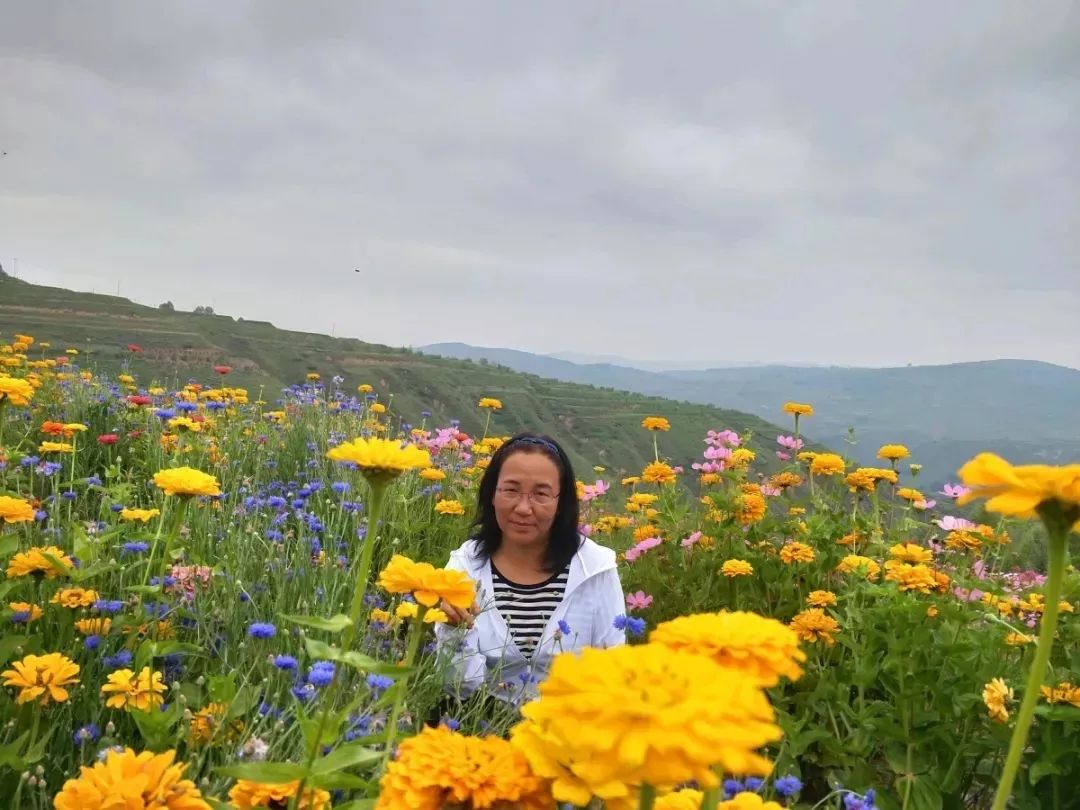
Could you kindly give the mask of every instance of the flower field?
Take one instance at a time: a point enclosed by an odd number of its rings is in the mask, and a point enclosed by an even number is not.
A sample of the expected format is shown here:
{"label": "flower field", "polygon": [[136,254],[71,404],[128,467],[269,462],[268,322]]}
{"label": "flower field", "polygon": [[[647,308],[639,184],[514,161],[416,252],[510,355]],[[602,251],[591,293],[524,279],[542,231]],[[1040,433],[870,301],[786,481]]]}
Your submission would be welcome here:
{"label": "flower field", "polygon": [[976,457],[940,492],[921,491],[917,460],[900,444],[882,446],[878,468],[857,468],[839,454],[806,452],[800,433],[814,417],[810,405],[777,403],[777,420],[789,420],[768,465],[722,424],[702,438],[700,458],[672,460],[664,453],[665,416],[642,414],[655,459],[633,476],[577,469],[584,533],[619,552],[629,646],[557,657],[536,701],[517,700],[527,683],[505,683],[499,709],[466,703],[458,712],[441,700],[445,657],[433,639],[442,600],[466,608],[476,595],[472,581],[440,566],[469,533],[477,483],[491,453],[504,441],[497,390],[479,401],[488,429],[472,437],[423,413],[396,413],[389,393],[357,380],[309,378],[277,393],[229,387],[229,367],[207,365],[205,378],[175,391],[126,374],[108,376],[80,366],[78,352],[19,335],[0,349],[0,622],[0,789],[15,808],[502,808],[597,807],[938,810],[1075,807],[1080,785],[1080,576],[1068,563],[1068,545],[1080,529],[1080,467],[1012,467],[988,453]]}

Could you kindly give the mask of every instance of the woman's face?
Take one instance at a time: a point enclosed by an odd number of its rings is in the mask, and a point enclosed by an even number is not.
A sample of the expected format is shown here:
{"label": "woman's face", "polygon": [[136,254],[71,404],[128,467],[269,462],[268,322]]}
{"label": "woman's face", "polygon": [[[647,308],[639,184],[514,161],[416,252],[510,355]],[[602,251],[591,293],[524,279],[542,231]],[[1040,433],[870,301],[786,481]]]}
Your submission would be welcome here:
{"label": "woman's face", "polygon": [[542,452],[517,451],[511,454],[503,461],[493,501],[496,518],[504,543],[519,545],[546,544],[559,502],[559,469],[552,459]]}

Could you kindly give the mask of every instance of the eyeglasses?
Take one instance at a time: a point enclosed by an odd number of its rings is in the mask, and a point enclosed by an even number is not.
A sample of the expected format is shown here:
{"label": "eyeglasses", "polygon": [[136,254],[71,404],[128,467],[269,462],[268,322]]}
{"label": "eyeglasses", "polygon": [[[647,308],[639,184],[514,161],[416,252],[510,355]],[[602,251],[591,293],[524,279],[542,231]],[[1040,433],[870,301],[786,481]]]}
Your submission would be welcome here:
{"label": "eyeglasses", "polygon": [[533,506],[544,507],[549,506],[557,500],[558,494],[545,491],[526,493],[518,489],[498,487],[495,493],[503,500],[508,503],[518,503],[523,497],[527,497]]}

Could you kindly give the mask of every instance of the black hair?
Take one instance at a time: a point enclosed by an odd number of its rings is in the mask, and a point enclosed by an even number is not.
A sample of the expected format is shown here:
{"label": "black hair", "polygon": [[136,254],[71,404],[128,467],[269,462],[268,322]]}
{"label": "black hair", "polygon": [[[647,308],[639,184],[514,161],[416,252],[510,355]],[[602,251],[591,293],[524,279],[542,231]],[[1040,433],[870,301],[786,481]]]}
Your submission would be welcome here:
{"label": "black hair", "polygon": [[502,544],[502,533],[497,521],[494,506],[494,497],[501,470],[507,458],[518,452],[542,453],[554,462],[559,472],[559,493],[557,507],[551,528],[544,563],[545,570],[553,573],[565,569],[580,547],[579,522],[580,518],[575,476],[569,458],[556,441],[545,435],[521,433],[508,440],[495,451],[481,480],[477,497],[477,506],[473,525],[477,530],[474,537],[478,545],[477,556],[489,560]]}

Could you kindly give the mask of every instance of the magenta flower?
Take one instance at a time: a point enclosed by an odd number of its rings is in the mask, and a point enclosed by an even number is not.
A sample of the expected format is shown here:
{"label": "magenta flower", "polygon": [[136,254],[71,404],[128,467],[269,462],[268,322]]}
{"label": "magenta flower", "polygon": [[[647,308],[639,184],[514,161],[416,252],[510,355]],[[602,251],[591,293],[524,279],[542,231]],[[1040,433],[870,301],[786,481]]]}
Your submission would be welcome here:
{"label": "magenta flower", "polygon": [[790,454],[782,451],[776,451],[776,455],[780,460],[787,461],[793,457]]}
{"label": "magenta flower", "polygon": [[595,484],[583,486],[582,501],[588,501],[605,494],[609,490],[610,485],[603,481],[598,479]]}
{"label": "magenta flower", "polygon": [[976,524],[968,520],[951,516],[946,516],[933,522],[945,531],[964,530],[974,529]]}
{"label": "magenta flower", "polygon": [[590,537],[593,531],[593,528],[591,524],[585,524],[579,526],[579,533],[586,537]]}
{"label": "magenta flower", "polygon": [[760,490],[762,495],[770,497],[778,497],[781,493],[781,489],[769,484],[760,484]]}
{"label": "magenta flower", "polygon": [[648,608],[653,603],[653,597],[639,590],[638,592],[627,594],[625,599],[628,610],[640,610]]}
{"label": "magenta flower", "polygon": [[931,509],[938,504],[935,500],[919,500],[912,503],[914,508],[922,511],[926,511]]}
{"label": "magenta flower", "polygon": [[647,551],[661,544],[662,540],[658,537],[650,537],[641,541],[625,552],[625,558],[629,561],[634,561]]}
{"label": "magenta flower", "polygon": [[741,443],[741,439],[738,434],[729,429],[721,431],[708,430],[705,442],[712,446],[726,447],[731,448],[738,447]]}
{"label": "magenta flower", "polygon": [[681,541],[681,548],[690,548],[697,544],[703,534],[701,531],[696,531]]}
{"label": "magenta flower", "polygon": [[968,488],[958,484],[945,484],[942,491],[938,493],[955,499],[967,494],[970,490]]}
{"label": "magenta flower", "polygon": [[798,439],[792,436],[786,435],[778,435],[776,440],[779,445],[789,450],[796,451],[800,450],[804,447],[804,443],[802,439]]}

